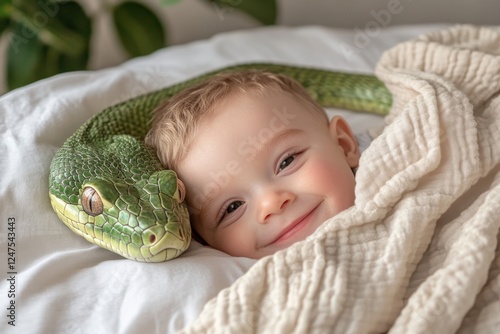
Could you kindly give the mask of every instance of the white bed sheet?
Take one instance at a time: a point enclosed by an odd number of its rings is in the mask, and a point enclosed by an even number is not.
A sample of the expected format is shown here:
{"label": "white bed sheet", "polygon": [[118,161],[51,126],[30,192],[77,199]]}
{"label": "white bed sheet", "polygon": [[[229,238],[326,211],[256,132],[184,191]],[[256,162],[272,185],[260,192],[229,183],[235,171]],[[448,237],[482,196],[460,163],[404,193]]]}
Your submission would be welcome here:
{"label": "white bed sheet", "polygon": [[[188,251],[179,258],[166,263],[152,264],[134,262],[91,244],[74,234],[58,220],[49,203],[48,194],[48,171],[52,157],[65,140],[90,117],[110,105],[220,67],[247,62],[274,62],[366,73],[372,72],[382,52],[395,44],[445,25],[395,26],[382,30],[361,47],[354,31],[311,26],[294,28],[276,26],[221,34],[207,40],[163,49],[149,56],[135,59],[113,68],[91,72],[74,72],[53,77],[0,96],[0,218],[1,278],[0,285],[1,333],[171,333],[182,328],[196,318],[207,301],[242,275],[256,261],[244,258],[235,258],[193,242]],[[357,133],[384,123],[380,116],[329,109],[330,114],[343,114]],[[15,241],[15,265],[9,270],[7,250],[10,241]],[[9,218],[15,218],[15,240],[9,240],[8,228]],[[15,327],[8,324],[9,306],[15,301]],[[348,55],[349,48],[360,52]],[[14,277],[13,287],[7,279]]]}

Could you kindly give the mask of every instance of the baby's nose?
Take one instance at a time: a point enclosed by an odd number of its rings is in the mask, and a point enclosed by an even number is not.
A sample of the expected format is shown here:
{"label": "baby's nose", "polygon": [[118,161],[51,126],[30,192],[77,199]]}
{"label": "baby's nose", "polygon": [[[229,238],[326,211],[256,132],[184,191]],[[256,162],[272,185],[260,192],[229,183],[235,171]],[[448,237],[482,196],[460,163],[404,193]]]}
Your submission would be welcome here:
{"label": "baby's nose", "polygon": [[284,191],[269,191],[261,195],[259,213],[259,219],[258,219],[260,223],[268,223],[273,215],[281,214],[289,204],[290,205],[295,199],[295,195],[290,192]]}

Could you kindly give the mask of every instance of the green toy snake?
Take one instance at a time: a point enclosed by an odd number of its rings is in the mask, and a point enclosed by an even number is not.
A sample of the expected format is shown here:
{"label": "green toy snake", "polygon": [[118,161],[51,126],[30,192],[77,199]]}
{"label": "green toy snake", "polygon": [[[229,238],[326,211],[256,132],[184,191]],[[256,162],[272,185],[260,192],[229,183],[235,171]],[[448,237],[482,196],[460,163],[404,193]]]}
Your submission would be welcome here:
{"label": "green toy snake", "polygon": [[52,206],[59,217],[70,229],[90,242],[133,260],[152,262],[166,261],[178,256],[187,249],[191,240],[191,233],[188,212],[178,185],[177,175],[172,170],[163,170],[155,152],[144,145],[143,140],[148,130],[153,111],[161,102],[187,87],[222,71],[257,69],[284,74],[298,80],[322,106],[386,114],[392,103],[392,96],[381,81],[374,76],[272,64],[251,64],[235,66],[209,73],[181,83],[147,94],[107,108],[89,120],[72,135],[57,152],[50,166],[49,193]]}

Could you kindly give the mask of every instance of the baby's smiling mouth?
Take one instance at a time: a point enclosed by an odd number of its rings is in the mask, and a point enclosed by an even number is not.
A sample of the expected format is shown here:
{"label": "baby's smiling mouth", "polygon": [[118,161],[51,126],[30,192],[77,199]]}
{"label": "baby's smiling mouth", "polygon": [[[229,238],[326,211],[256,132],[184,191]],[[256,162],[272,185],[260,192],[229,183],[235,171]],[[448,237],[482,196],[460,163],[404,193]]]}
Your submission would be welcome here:
{"label": "baby's smiling mouth", "polygon": [[308,211],[300,216],[291,223],[281,231],[275,239],[267,245],[274,245],[272,244],[283,242],[289,239],[294,235],[301,230],[307,225],[308,225],[314,212],[315,212],[319,205],[319,203]]}

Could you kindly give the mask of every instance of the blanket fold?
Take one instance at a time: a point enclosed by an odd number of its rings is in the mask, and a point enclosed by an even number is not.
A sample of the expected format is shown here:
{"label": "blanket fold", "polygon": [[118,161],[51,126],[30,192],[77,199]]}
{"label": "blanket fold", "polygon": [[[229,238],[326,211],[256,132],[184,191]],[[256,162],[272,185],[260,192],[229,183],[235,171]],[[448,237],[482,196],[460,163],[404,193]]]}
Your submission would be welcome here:
{"label": "blanket fold", "polygon": [[383,54],[375,72],[394,94],[394,103],[383,131],[362,155],[356,178],[356,201],[353,207],[329,219],[309,238],[258,262],[240,279],[207,304],[199,318],[182,333],[374,333],[378,332],[407,333],[500,332],[500,167],[500,29],[466,25],[432,33],[401,44]]}

